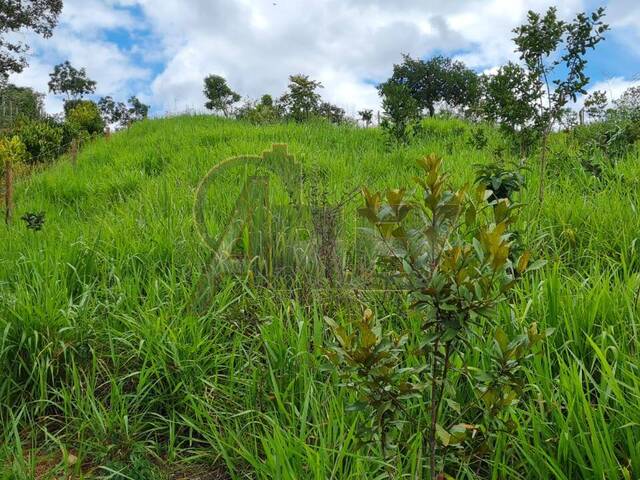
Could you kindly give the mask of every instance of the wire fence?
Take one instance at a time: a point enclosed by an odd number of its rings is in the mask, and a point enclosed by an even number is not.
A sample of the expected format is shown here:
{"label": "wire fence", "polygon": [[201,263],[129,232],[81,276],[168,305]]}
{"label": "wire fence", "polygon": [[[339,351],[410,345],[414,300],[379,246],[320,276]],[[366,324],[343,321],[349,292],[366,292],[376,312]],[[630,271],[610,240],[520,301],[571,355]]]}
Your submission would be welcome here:
{"label": "wire fence", "polygon": [[19,109],[17,105],[9,99],[6,98],[0,95],[0,127],[6,128],[12,124],[14,120],[18,117],[19,113]]}

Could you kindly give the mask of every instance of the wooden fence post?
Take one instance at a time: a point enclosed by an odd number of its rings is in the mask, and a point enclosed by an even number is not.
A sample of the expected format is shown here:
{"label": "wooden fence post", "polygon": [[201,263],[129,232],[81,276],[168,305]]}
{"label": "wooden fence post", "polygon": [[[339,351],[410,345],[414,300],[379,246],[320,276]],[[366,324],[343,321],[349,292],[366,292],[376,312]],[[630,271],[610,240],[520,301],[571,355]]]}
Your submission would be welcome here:
{"label": "wooden fence post", "polygon": [[7,158],[5,161],[5,170],[4,174],[5,180],[5,222],[8,226],[11,223],[13,215],[13,163],[11,159]]}
{"label": "wooden fence post", "polygon": [[78,148],[78,144],[77,139],[73,138],[71,145],[71,162],[73,167],[75,168],[77,164]]}
{"label": "wooden fence post", "polygon": [[105,130],[105,135],[106,141],[109,141],[111,136],[111,131],[109,126],[107,126]]}

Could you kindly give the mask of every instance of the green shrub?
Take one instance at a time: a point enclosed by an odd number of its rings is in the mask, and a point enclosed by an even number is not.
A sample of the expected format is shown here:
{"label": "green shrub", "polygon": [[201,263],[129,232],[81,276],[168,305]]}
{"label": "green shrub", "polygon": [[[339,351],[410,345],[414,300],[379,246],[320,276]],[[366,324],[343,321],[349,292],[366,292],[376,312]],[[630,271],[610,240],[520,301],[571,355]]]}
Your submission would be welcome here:
{"label": "green shrub", "polygon": [[20,137],[26,148],[28,155],[25,161],[29,164],[35,164],[51,162],[64,151],[64,127],[53,119],[37,120],[22,119],[15,129],[14,134]]}
{"label": "green shrub", "polygon": [[[485,456],[500,444],[500,434],[516,430],[511,418],[511,408],[524,400],[530,387],[527,372],[531,358],[553,329],[539,331],[535,323],[524,329],[515,323],[510,329],[521,333],[509,335],[496,321],[498,306],[511,300],[508,294],[524,273],[540,268],[544,262],[538,261],[529,266],[530,252],[515,257],[513,228],[519,206],[504,198],[487,203],[484,189],[468,192],[466,186],[459,190],[449,190],[439,157],[431,154],[418,163],[424,173],[415,180],[420,189],[412,195],[405,188],[374,193],[363,188],[365,204],[359,211],[372,225],[387,256],[384,266],[412,307],[415,325],[399,334],[384,328],[371,310],[366,310],[362,320],[347,327],[326,319],[338,342],[326,354],[338,369],[343,387],[349,389],[357,402],[348,406],[350,411],[361,412],[358,433],[360,444],[382,454],[382,461],[389,465],[387,478],[400,478],[392,466],[411,443],[404,426],[416,419],[411,410],[417,406],[421,412],[429,412],[429,422],[422,426],[421,438],[426,466],[418,466],[422,479],[458,478],[459,467],[467,462],[473,471],[484,469]],[[491,347],[482,352],[482,358],[468,354],[473,337],[488,339]],[[460,394],[471,387],[476,395],[466,396]]]}
{"label": "green shrub", "polygon": [[573,137],[579,147],[601,152],[611,160],[615,160],[624,156],[636,143],[640,141],[640,122],[629,116],[613,114],[609,116],[607,120],[577,127],[573,132]]}
{"label": "green shrub", "polygon": [[11,127],[18,118],[38,119],[43,111],[43,95],[30,88],[20,87],[12,84],[8,84],[0,90],[0,98],[5,106],[0,113],[0,125],[4,127]]}
{"label": "green shrub", "polygon": [[236,116],[238,119],[247,121],[256,124],[266,124],[275,123],[282,120],[282,112],[272,104],[266,103],[264,99],[260,104],[247,103],[238,109]]}
{"label": "green shrub", "polygon": [[504,164],[496,162],[484,165],[476,165],[476,184],[480,185],[492,194],[488,197],[489,202],[507,199],[513,200],[513,195],[524,187],[525,183],[524,176],[519,168],[507,168]]}
{"label": "green shrub", "polygon": [[105,124],[100,111],[95,102],[89,101],[81,101],[72,109],[66,114],[66,122],[75,127],[80,132],[86,132],[91,135],[101,134],[104,130]]}
{"label": "green shrub", "polygon": [[69,99],[64,101],[64,111],[65,119],[69,114],[70,112],[80,105],[86,101],[82,99]]}

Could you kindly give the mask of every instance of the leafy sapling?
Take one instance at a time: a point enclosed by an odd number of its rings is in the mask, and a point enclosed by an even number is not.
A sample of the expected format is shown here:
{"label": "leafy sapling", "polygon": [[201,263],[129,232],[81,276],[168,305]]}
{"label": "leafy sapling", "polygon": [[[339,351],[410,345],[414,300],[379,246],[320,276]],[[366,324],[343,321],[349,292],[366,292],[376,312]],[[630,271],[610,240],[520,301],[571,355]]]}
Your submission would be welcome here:
{"label": "leafy sapling", "polygon": [[513,201],[513,195],[521,190],[525,184],[525,179],[522,173],[523,169],[516,166],[512,168],[508,168],[502,163],[495,163],[476,165],[476,184],[482,186],[490,193],[487,201],[492,202],[507,199]]}
{"label": "leafy sapling", "polygon": [[334,332],[339,343],[327,352],[328,357],[341,371],[342,385],[355,393],[356,401],[347,407],[347,411],[370,411],[373,415],[369,416],[359,430],[359,437],[364,445],[377,443],[386,461],[391,460],[397,447],[394,443],[395,431],[402,423],[400,415],[404,401],[412,397],[419,396],[420,386],[411,382],[417,370],[410,368],[403,368],[403,356],[407,339],[406,335],[401,336],[391,332],[382,333],[381,325],[371,310],[367,309],[361,319],[353,323],[351,333],[330,319],[325,319]]}
{"label": "leafy sapling", "polygon": [[4,179],[5,222],[8,226],[12,221],[13,217],[14,201],[13,195],[14,187],[14,168],[20,162],[24,161],[27,157],[26,147],[18,135],[10,138],[6,137],[0,139],[0,164],[2,167]]}
{"label": "leafy sapling", "polygon": [[554,124],[560,120],[564,109],[570,101],[576,102],[578,94],[586,94],[585,88],[590,80],[585,71],[587,63],[586,56],[588,50],[592,50],[604,39],[604,35],[609,28],[603,21],[605,9],[601,7],[589,15],[580,12],[570,23],[558,19],[556,7],[550,7],[544,15],[529,10],[526,23],[514,30],[515,36],[514,41],[528,74],[528,81],[533,83],[536,94],[535,124],[542,137],[540,164],[540,179],[539,200],[543,202],[547,156],[548,138],[553,128]]}
{"label": "leafy sapling", "polygon": [[[525,342],[519,337],[512,340],[503,333],[497,334],[508,361],[494,372],[483,365],[470,365],[466,353],[475,338],[486,338],[497,332],[495,318],[498,305],[508,300],[508,294],[523,273],[541,266],[540,261],[529,266],[530,253],[526,252],[512,260],[512,227],[517,218],[518,206],[505,197],[488,202],[489,194],[483,186],[473,191],[466,187],[454,191],[447,187],[448,178],[441,170],[442,160],[432,154],[418,163],[423,174],[416,180],[418,187],[415,195],[408,195],[405,189],[387,191],[384,195],[364,190],[365,206],[359,211],[373,226],[373,230],[387,254],[386,268],[408,294],[414,313],[420,321],[419,327],[403,334],[383,334],[381,328],[372,326],[371,315],[366,314],[364,324],[356,324],[356,333],[349,335],[344,328],[332,322],[330,324],[340,345],[332,356],[341,370],[350,380],[345,384],[357,391],[360,408],[371,411],[378,420],[369,424],[376,438],[389,438],[389,426],[401,424],[408,411],[426,412],[427,418],[422,447],[428,459],[425,469],[431,479],[441,478],[453,467],[453,462],[481,462],[487,448],[495,439],[493,418],[512,407],[519,397],[508,392],[501,379],[511,379],[510,387],[521,394],[527,386],[516,371],[524,366],[530,350],[538,340]],[[373,375],[371,368],[383,365],[384,375]],[[493,352],[483,352],[483,361],[491,363]],[[469,384],[472,394],[466,397],[459,395]],[[465,372],[484,372],[480,379]],[[517,389],[514,385],[516,376],[523,381]],[[408,440],[397,433],[400,442]],[[496,401],[486,401],[495,395]]]}
{"label": "leafy sapling", "polygon": [[382,98],[382,103],[384,114],[380,125],[383,130],[391,141],[397,144],[404,144],[408,143],[414,132],[420,118],[420,108],[418,103],[413,97],[409,88],[405,85],[389,81],[378,86],[379,93]]}

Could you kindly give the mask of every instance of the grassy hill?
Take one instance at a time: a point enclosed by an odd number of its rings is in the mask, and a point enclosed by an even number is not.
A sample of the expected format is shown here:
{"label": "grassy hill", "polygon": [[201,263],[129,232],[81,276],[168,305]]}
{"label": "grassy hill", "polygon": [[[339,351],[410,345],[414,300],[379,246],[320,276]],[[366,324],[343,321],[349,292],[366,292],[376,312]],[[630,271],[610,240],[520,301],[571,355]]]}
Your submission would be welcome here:
{"label": "grassy hill", "polygon": [[[212,165],[234,155],[259,153],[283,142],[306,168],[322,171],[328,203],[336,203],[361,184],[376,189],[408,185],[418,172],[415,161],[429,152],[441,154],[453,185],[474,181],[474,164],[489,162],[503,140],[487,127],[489,145],[479,151],[469,141],[475,127],[456,120],[427,120],[423,135],[410,146],[388,152],[380,130],[321,124],[258,126],[208,117],[180,117],[141,122],[107,140],[94,141],[82,150],[75,169],[65,157],[49,169],[19,180],[16,191],[17,218],[28,212],[45,212],[44,230],[35,233],[19,221],[0,232],[0,478],[94,478],[151,479],[172,478],[351,479],[378,478],[386,472],[383,462],[356,449],[356,414],[344,411],[350,399],[323,355],[330,340],[322,317],[329,316],[345,322],[360,315],[365,303],[393,326],[408,322],[407,305],[386,296],[348,292],[339,297],[323,291],[305,292],[253,287],[231,277],[214,286],[210,310],[198,313],[187,307],[210,255],[195,230],[192,211],[196,186]],[[636,478],[640,473],[640,375],[637,365],[640,277],[638,195],[640,164],[637,149],[598,178],[580,166],[570,134],[559,133],[553,137],[547,193],[543,207],[537,203],[537,174],[534,162],[519,200],[525,204],[518,228],[535,258],[547,259],[546,268],[523,280],[516,290],[513,311],[503,305],[498,315],[510,329],[534,323],[556,331],[526,373],[532,388],[510,415],[516,429],[500,436],[486,463],[492,478]],[[420,451],[418,433],[425,418],[418,410],[396,478],[415,478]],[[231,206],[240,186],[229,176],[211,198],[224,208]],[[354,230],[358,198],[344,207],[346,237]],[[486,349],[493,339],[480,339],[470,349]],[[454,475],[472,479],[476,473],[463,467]]]}

